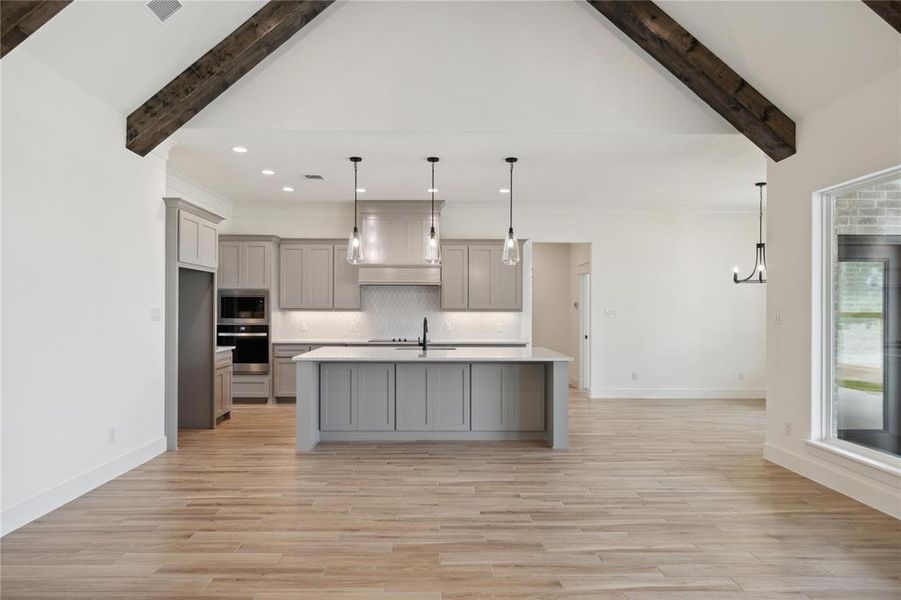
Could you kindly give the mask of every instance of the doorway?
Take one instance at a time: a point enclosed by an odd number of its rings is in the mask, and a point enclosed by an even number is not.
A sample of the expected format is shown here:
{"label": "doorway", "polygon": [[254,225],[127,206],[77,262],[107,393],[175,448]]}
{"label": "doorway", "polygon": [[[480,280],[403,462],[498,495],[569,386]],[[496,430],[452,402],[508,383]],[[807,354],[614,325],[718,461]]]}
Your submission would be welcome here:
{"label": "doorway", "polygon": [[579,278],[579,295],[578,306],[579,334],[578,379],[580,389],[590,389],[590,305],[590,273],[580,273]]}
{"label": "doorway", "polygon": [[569,382],[572,388],[590,389],[590,286],[591,252],[589,243],[554,243],[532,242],[532,345],[538,347],[544,347],[572,357],[574,361],[570,365]]}

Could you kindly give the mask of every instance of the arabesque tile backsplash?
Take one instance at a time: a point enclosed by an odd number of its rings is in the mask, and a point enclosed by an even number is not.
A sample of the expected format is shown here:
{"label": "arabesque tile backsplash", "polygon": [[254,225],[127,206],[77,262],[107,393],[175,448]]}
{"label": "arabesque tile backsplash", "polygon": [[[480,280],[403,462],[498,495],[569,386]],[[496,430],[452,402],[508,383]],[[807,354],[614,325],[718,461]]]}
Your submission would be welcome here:
{"label": "arabesque tile backsplash", "polygon": [[527,336],[523,330],[523,312],[458,312],[442,310],[440,304],[440,288],[436,286],[363,286],[362,311],[290,311],[274,310],[272,314],[272,337],[273,341],[311,339],[380,339],[402,337],[415,340],[421,334],[423,316],[429,319],[431,339],[476,340],[524,340]]}

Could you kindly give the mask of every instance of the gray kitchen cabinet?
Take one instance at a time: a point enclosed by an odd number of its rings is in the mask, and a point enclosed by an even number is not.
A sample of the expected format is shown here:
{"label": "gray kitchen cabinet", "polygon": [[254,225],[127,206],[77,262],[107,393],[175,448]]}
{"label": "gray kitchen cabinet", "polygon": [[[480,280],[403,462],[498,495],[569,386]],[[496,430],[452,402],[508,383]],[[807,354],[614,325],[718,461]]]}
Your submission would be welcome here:
{"label": "gray kitchen cabinet", "polygon": [[216,354],[216,358],[214,386],[214,397],[213,402],[214,422],[221,417],[229,413],[232,408],[232,380],[233,374],[232,355],[232,351],[223,351]]}
{"label": "gray kitchen cabinet", "polygon": [[468,249],[468,309],[473,310],[522,310],[522,261],[514,266],[505,265],[502,260],[503,248],[502,243],[494,244],[469,244]]}
{"label": "gray kitchen cabinet", "polygon": [[357,384],[355,397],[356,413],[356,430],[367,431],[395,430],[395,364],[362,363],[357,366]]}
{"label": "gray kitchen cabinet", "polygon": [[398,431],[464,431],[470,429],[470,365],[451,363],[443,364],[415,364],[401,363],[396,365],[396,425]]}
{"label": "gray kitchen cabinet", "polygon": [[246,236],[221,236],[219,243],[219,254],[218,287],[222,289],[269,289],[271,285],[271,275],[273,271],[274,249],[274,242],[269,239],[240,239]]}
{"label": "gray kitchen cabinet", "polygon": [[325,363],[320,366],[320,426],[323,431],[370,431],[395,430],[395,416],[394,365],[378,363]]}
{"label": "gray kitchen cabinet", "polygon": [[219,241],[219,248],[218,273],[217,284],[220,289],[235,289],[240,287],[241,275],[241,250],[242,246],[241,242]]}
{"label": "gray kitchen cabinet", "polygon": [[357,365],[348,363],[327,363],[320,366],[320,428],[324,431],[347,431],[356,429],[355,407],[356,401],[356,381]]}
{"label": "gray kitchen cabinet", "polygon": [[275,344],[273,351],[273,396],[278,399],[296,399],[296,365],[292,360],[294,356],[308,352],[318,347],[300,344]]}
{"label": "gray kitchen cabinet", "polygon": [[217,228],[215,223],[200,216],[184,210],[179,210],[178,229],[178,261],[203,267],[213,268],[217,267]]}
{"label": "gray kitchen cabinet", "polygon": [[442,254],[441,277],[441,308],[447,310],[464,310],[469,308],[469,273],[468,246],[464,244],[442,244],[441,248]]}
{"label": "gray kitchen cabinet", "polygon": [[473,431],[543,431],[545,426],[545,368],[544,364],[520,363],[502,363],[498,364],[473,364],[471,368],[471,422]]}
{"label": "gray kitchen cabinet", "polygon": [[333,244],[325,244],[284,242],[280,245],[279,286],[279,307],[283,309],[333,309]]}
{"label": "gray kitchen cabinet", "polygon": [[361,296],[361,287],[358,281],[358,266],[348,264],[346,258],[347,244],[335,244],[333,248],[334,258],[334,273],[333,308],[344,310],[358,310],[362,307]]}

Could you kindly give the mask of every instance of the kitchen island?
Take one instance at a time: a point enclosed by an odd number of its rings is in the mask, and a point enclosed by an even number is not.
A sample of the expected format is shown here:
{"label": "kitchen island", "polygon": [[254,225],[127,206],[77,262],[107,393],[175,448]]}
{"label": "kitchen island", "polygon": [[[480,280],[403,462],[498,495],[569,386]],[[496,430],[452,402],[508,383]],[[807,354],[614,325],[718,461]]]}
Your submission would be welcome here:
{"label": "kitchen island", "polygon": [[518,440],[542,440],[555,449],[568,448],[568,364],[573,358],[542,348],[506,348],[488,347],[430,348],[424,353],[420,347],[322,347],[294,357],[297,379],[297,451],[310,451],[321,441]]}

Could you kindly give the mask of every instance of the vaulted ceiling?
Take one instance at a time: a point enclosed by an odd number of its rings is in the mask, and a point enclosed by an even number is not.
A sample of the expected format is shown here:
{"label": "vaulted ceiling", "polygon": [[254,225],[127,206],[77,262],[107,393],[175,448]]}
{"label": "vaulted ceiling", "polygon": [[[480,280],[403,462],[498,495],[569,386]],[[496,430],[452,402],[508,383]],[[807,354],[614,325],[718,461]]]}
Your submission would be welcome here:
{"label": "vaulted ceiling", "polygon": [[[170,167],[237,202],[250,205],[347,200],[347,155],[361,153],[369,198],[418,198],[424,196],[425,155],[440,154],[441,195],[449,202],[495,202],[504,176],[502,156],[519,154],[520,201],[615,208],[733,209],[754,207],[753,182],[764,175],[764,155],[611,24],[583,2],[409,2],[353,1],[336,3],[176,133]],[[660,6],[796,121],[854,89],[898,69],[900,36],[861,2],[678,2],[660,2]],[[127,114],[259,9],[263,2],[190,2],[161,26],[136,2],[74,2],[20,46]],[[307,184],[304,173],[324,174],[325,182]],[[240,157],[229,150],[237,143],[251,150]],[[297,188],[290,196],[280,190],[287,183]],[[273,168],[276,176],[261,176],[261,168]]]}

